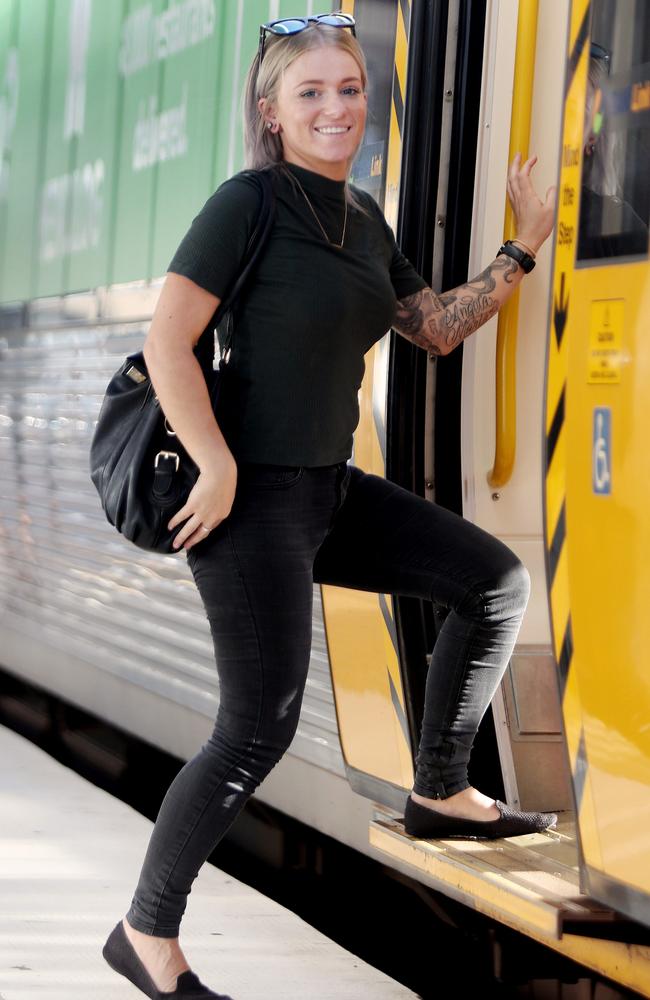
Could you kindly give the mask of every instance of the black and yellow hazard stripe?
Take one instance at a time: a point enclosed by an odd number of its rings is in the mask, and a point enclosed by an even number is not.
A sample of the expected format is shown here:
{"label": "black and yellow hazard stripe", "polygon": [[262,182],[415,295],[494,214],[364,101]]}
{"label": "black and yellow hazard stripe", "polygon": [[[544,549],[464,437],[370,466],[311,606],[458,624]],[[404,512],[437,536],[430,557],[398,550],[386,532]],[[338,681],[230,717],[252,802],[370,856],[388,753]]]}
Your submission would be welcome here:
{"label": "black and yellow hazard stripe", "polygon": [[580,812],[586,787],[587,763],[576,675],[571,669],[574,650],[567,551],[566,450],[566,411],[569,331],[571,324],[571,291],[578,227],[578,211],[582,161],[583,122],[591,6],[588,0],[573,0],[564,94],[565,100],[555,248],[553,298],[547,360],[545,448],[545,535],[548,582],[554,647],[577,810]]}
{"label": "black and yellow hazard stripe", "polygon": [[404,118],[404,110],[407,82],[408,45],[411,17],[411,7],[410,0],[399,0],[396,13],[397,21],[396,26],[391,111],[386,170],[386,191],[384,207],[384,213],[391,227],[396,232],[401,171]]}

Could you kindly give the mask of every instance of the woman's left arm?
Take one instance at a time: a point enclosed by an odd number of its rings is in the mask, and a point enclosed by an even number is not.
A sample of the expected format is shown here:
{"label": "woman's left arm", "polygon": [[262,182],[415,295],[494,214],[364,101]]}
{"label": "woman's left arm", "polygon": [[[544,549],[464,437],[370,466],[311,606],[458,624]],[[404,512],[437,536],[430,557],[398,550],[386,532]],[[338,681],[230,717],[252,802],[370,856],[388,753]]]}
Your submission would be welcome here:
{"label": "woman's left arm", "polygon": [[[446,355],[462,341],[491,318],[508,299],[520,282],[525,273],[520,265],[509,256],[499,255],[480,275],[464,284],[437,296],[429,286],[398,301],[398,307],[393,327],[403,336],[433,354]],[[514,239],[519,240],[536,253],[552,230],[555,216],[555,186],[548,188],[544,203],[538,198],[530,179],[530,172],[538,157],[532,156],[520,167],[520,154],[516,153],[509,170],[508,181],[508,194],[517,222],[518,235]]]}

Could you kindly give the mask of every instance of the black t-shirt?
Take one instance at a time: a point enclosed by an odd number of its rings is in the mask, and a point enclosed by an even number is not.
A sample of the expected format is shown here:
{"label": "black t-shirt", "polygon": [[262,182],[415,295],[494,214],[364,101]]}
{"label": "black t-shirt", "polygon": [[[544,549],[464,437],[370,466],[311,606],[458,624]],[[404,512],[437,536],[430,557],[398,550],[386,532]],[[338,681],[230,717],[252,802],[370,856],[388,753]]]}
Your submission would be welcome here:
{"label": "black t-shirt", "polygon": [[[370,218],[349,207],[343,248],[328,244],[302,192],[278,168],[272,168],[275,176],[276,212],[272,231],[251,280],[236,303],[228,374],[221,386],[215,417],[230,449],[237,461],[317,466],[346,461],[352,455],[353,433],[359,421],[358,392],[365,372],[364,354],[392,327],[398,300],[428,286],[401,252],[380,209],[372,196],[353,185],[352,189],[370,213]],[[187,277],[222,300],[234,283],[259,211],[260,194],[254,180],[237,173],[219,186],[193,221],[167,269]],[[328,237],[337,242],[341,240],[344,218],[344,183],[292,163],[287,166],[302,185]]]}

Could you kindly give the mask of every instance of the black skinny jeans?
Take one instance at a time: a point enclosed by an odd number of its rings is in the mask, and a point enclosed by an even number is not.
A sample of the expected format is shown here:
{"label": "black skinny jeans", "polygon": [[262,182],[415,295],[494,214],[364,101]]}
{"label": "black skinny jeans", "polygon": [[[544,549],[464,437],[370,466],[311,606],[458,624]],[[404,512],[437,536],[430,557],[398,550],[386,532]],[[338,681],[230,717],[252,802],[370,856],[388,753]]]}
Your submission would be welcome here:
{"label": "black skinny jeans", "polygon": [[429,798],[445,798],[469,786],[466,768],[477,729],[509,661],[529,596],[531,577],[511,549],[469,521],[385,479],[345,463],[315,468],[241,463],[238,468],[237,490],[230,514],[207,536],[187,551],[187,559],[200,593],[213,637],[220,688],[219,707],[212,736],[176,775],[160,808],[127,919],[139,931],[162,937],[176,937],[193,880],[204,862],[237,817],[248,798],[289,748],[297,728],[310,657],[314,582],[367,591],[432,599],[450,609],[436,642],[426,684],[426,701],[413,790]]}

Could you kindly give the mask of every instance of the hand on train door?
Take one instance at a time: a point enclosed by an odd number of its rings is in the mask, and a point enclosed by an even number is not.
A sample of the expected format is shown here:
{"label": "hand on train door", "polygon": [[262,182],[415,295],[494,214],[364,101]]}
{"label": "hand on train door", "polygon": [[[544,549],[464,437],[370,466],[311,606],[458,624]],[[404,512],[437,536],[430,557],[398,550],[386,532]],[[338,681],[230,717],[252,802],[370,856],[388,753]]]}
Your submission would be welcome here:
{"label": "hand on train door", "polygon": [[557,186],[548,187],[544,201],[537,195],[530,174],[538,158],[535,154],[521,164],[521,153],[517,152],[509,168],[507,186],[508,197],[516,219],[516,237],[536,252],[550,234],[555,224]]}

